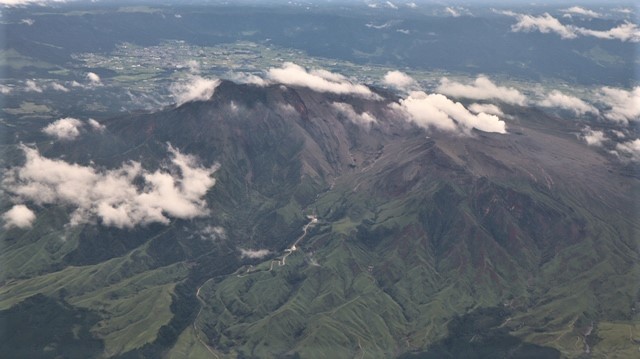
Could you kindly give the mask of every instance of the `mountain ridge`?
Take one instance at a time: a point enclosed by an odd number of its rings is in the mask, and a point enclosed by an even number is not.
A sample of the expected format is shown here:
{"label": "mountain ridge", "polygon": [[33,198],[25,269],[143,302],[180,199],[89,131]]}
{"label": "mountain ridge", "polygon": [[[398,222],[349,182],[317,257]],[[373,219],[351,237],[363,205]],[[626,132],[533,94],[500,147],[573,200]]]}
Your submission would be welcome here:
{"label": "mountain ridge", "polygon": [[[22,299],[40,292],[79,307],[93,309],[101,318],[101,334],[108,354],[129,357],[179,356],[176,347],[202,351],[202,342],[222,355],[254,356],[393,355],[424,350],[452,335],[451,318],[488,314],[477,309],[501,306],[510,314],[494,324],[527,343],[553,347],[565,356],[578,357],[584,353],[572,345],[589,321],[608,326],[638,320],[634,310],[640,289],[631,279],[638,275],[638,223],[633,217],[635,202],[624,193],[638,193],[637,179],[621,175],[621,165],[586,147],[574,134],[578,126],[537,111],[510,107],[506,135],[474,131],[469,137],[418,128],[389,109],[398,97],[380,91],[381,100],[316,92],[306,88],[278,85],[259,87],[222,81],[209,100],[186,103],[157,113],[126,115],[104,121],[105,133],[89,135],[68,143],[38,143],[42,155],[67,161],[114,168],[133,159],[149,169],[166,166],[167,142],[207,166],[220,162],[215,184],[205,195],[210,215],[188,219],[172,219],[170,225],[153,224],[130,231],[108,228],[99,222],[66,230],[67,244],[55,245],[56,239],[14,229],[2,235],[4,243],[13,243],[4,256],[15,256],[24,248],[49,245],[48,260],[24,277],[6,277],[0,296],[0,307],[6,310]],[[132,305],[139,289],[146,293],[161,292],[166,304],[157,304],[164,314],[144,342],[131,342],[121,332],[135,333],[135,327],[120,324],[115,302]],[[68,220],[68,208],[44,205],[35,226],[51,231]],[[300,236],[308,213],[320,218],[282,267],[271,263]],[[357,124],[331,105],[336,102],[349,104],[357,114],[368,113],[378,121],[368,125]],[[271,251],[265,258],[242,258],[240,248]],[[40,284],[63,274],[76,281],[59,282],[62,288]],[[213,226],[225,229],[222,235],[205,234]],[[611,339],[606,336],[590,348],[596,351]],[[262,271],[239,276],[250,265]],[[96,278],[105,278],[108,287],[102,289]]]}

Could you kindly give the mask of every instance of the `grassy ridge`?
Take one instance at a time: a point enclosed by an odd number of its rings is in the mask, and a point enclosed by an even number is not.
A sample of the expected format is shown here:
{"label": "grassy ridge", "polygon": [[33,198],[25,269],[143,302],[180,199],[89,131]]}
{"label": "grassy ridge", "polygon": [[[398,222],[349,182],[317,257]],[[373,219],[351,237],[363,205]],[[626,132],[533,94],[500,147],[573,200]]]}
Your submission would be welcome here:
{"label": "grassy ridge", "polygon": [[169,321],[173,315],[170,309],[174,284],[186,277],[188,268],[182,263],[154,269],[144,265],[144,247],[123,257],[119,257],[99,264],[79,267],[68,267],[60,271],[46,274],[22,280],[15,280],[3,286],[0,292],[0,308],[8,308],[36,294],[59,298],[75,308],[85,308],[97,313],[100,319],[90,330],[93,335],[104,340],[104,353],[109,356],[125,352],[143,345],[154,340],[159,329]]}
{"label": "grassy ridge", "polygon": [[[632,328],[637,322],[632,309],[639,284],[633,281],[639,274],[634,252],[620,251],[615,228],[589,211],[567,216],[567,205],[557,197],[539,194],[535,189],[520,186],[515,188],[479,182],[474,188],[456,188],[444,183],[429,190],[388,201],[363,196],[348,183],[341,184],[314,203],[317,213],[327,216],[301,245],[302,250],[289,257],[285,267],[275,266],[272,271],[232,277],[205,287],[204,296],[207,302],[201,321],[211,342],[222,352],[261,357],[299,354],[303,357],[316,357],[330,354],[334,357],[372,356],[389,357],[427,347],[451,334],[450,319],[478,308],[502,306],[511,313],[496,325],[534,345],[523,347],[532,352],[543,349],[535,345],[552,347],[568,357],[579,357],[585,350],[583,345],[576,346],[576,340],[592,340],[593,347],[613,345],[599,350],[626,353],[631,342],[615,344],[614,334],[619,328],[608,323],[605,318],[627,318]],[[597,324],[590,339],[583,332],[590,321],[604,323],[606,340],[594,340],[600,330]],[[605,252],[618,257],[613,261],[601,255]],[[549,257],[549,247],[557,252]]]}

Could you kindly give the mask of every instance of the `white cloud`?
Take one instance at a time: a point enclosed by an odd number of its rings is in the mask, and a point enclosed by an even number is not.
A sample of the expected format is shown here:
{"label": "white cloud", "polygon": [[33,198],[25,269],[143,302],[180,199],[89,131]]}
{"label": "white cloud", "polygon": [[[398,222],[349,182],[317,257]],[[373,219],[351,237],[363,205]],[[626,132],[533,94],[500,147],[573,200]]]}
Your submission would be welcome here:
{"label": "white cloud", "polygon": [[461,16],[460,12],[455,9],[456,8],[450,7],[446,7],[445,10],[445,12],[453,17],[457,17]]}
{"label": "white cloud", "polygon": [[398,7],[396,5],[389,1],[386,1],[387,8],[388,7],[392,9],[398,9]]}
{"label": "white cloud", "polygon": [[95,86],[101,85],[102,84],[100,76],[95,73],[91,72],[88,72],[86,75],[87,80],[90,82],[90,85]]}
{"label": "white cloud", "polygon": [[200,63],[195,60],[189,60],[183,65],[185,66],[178,66],[178,68],[187,67],[190,73],[197,74],[200,72]]}
{"label": "white cloud", "polygon": [[24,24],[28,26],[32,26],[35,22],[33,19],[27,18],[26,19],[22,19],[20,22],[20,24]]}
{"label": "white cloud", "polygon": [[46,134],[50,136],[54,137],[60,140],[72,140],[76,138],[80,133],[79,129],[82,125],[81,121],[77,119],[68,117],[60,119],[52,123],[45,127],[42,131]]}
{"label": "white cloud", "polygon": [[65,0],[0,0],[0,4],[1,6],[10,7],[15,7],[35,4],[36,5],[43,5],[47,3],[62,3],[67,1]]}
{"label": "white cloud", "polygon": [[572,111],[579,116],[583,115],[587,113],[592,113],[598,115],[599,111],[593,106],[588,104],[582,100],[578,98],[573,96],[567,95],[557,90],[554,90],[546,96],[540,103],[541,106],[546,107],[553,107],[560,108]]}
{"label": "white cloud", "polygon": [[414,2],[410,2],[406,4],[407,7],[412,8],[414,9],[418,7],[416,3]]}
{"label": "white cloud", "polygon": [[273,68],[269,69],[267,74],[268,78],[278,83],[294,86],[307,87],[315,91],[339,94],[351,94],[369,98],[379,98],[367,87],[360,84],[355,84],[343,76],[324,70],[316,70],[308,71],[304,68],[293,63],[287,62],[280,68]]}
{"label": "white cloud", "polygon": [[640,161],[640,139],[635,139],[635,140],[622,143],[618,143],[616,146],[616,150],[631,157],[632,160],[636,161]]}
{"label": "white cloud", "polygon": [[106,127],[94,119],[90,118],[88,121],[88,123],[93,130],[101,132],[105,130]]}
{"label": "white cloud", "polygon": [[572,39],[577,37],[575,30],[571,27],[563,25],[560,21],[547,13],[545,13],[541,16],[535,16],[523,14],[514,14],[519,21],[511,27],[512,31],[517,32],[527,32],[538,31],[542,33],[547,33],[554,32],[564,39]]}
{"label": "white cloud", "polygon": [[633,9],[629,8],[614,8],[613,11],[625,14],[633,14]]}
{"label": "white cloud", "polygon": [[630,121],[636,121],[640,120],[640,86],[636,86],[632,90],[628,91],[624,89],[608,87],[602,87],[596,95],[599,101],[603,103],[608,108],[604,113],[605,118],[614,121],[626,124]]}
{"label": "white cloud", "polygon": [[416,81],[408,75],[400,71],[390,71],[385,74],[383,79],[383,83],[390,86],[403,90],[407,90],[416,86]]}
{"label": "white cloud", "polygon": [[12,88],[6,85],[4,85],[0,84],[0,94],[1,94],[5,95],[10,93],[12,90]]}
{"label": "white cloud", "polygon": [[190,75],[189,77],[171,85],[170,88],[171,95],[175,98],[178,106],[191,101],[205,101],[212,97],[215,90],[220,83],[220,80],[216,79],[209,79],[194,75]]}
{"label": "white cloud", "polygon": [[14,205],[11,209],[3,214],[4,224],[4,228],[7,229],[15,227],[23,229],[31,227],[33,222],[36,218],[34,212],[24,205],[18,204],[19,205]]}
{"label": "white cloud", "polygon": [[582,130],[582,137],[583,139],[588,145],[593,146],[602,146],[603,142],[605,142],[607,139],[603,131],[591,130],[591,128],[587,127],[586,128]]}
{"label": "white cloud", "polygon": [[611,131],[618,139],[622,139],[626,138],[626,135],[623,131],[619,130],[611,130]]}
{"label": "white cloud", "polygon": [[295,115],[298,113],[294,107],[290,104],[288,103],[284,103],[286,104],[279,103],[277,107],[278,111],[283,115],[288,116]]}
{"label": "white cloud", "polygon": [[65,92],[69,92],[70,90],[61,84],[57,83],[58,82],[54,82],[50,85],[53,90]]}
{"label": "white cloud", "polygon": [[27,80],[25,83],[25,91],[28,92],[33,92],[42,93],[43,91],[43,89],[39,86],[37,84],[34,80]]}
{"label": "white cloud", "polygon": [[[68,117],[57,120],[45,127],[42,131],[46,134],[61,140],[72,140],[78,137],[81,133],[81,129],[85,124],[77,119]],[[87,124],[95,131],[102,132],[106,127],[93,119],[88,119]]]}
{"label": "white cloud", "polygon": [[242,73],[234,73],[230,76],[232,80],[239,83],[252,84],[258,86],[267,86],[269,83],[263,78],[257,75],[248,73],[240,72]]}
{"label": "white cloud", "polygon": [[435,91],[454,97],[467,98],[477,100],[483,100],[494,99],[502,101],[506,103],[522,105],[526,104],[526,97],[515,88],[498,86],[491,81],[488,77],[480,75],[471,85],[467,85],[460,83],[451,81],[445,77],[441,79],[440,84]]}
{"label": "white cloud", "polygon": [[583,8],[584,7],[576,6],[569,7],[571,8],[560,10],[563,12],[570,14],[574,14],[581,15],[586,17],[597,18],[602,16],[598,13],[592,10]]}
{"label": "white cloud", "polygon": [[459,133],[469,135],[472,128],[487,132],[506,133],[506,124],[496,116],[488,114],[482,112],[476,115],[473,114],[458,102],[453,102],[445,96],[440,94],[427,94],[421,91],[417,91],[411,93],[407,98],[400,100],[400,103],[391,103],[391,108],[400,112],[407,116],[409,120],[424,128],[435,128],[443,131]]}
{"label": "white cloud", "polygon": [[352,106],[346,103],[337,102],[333,102],[332,107],[339,113],[343,115],[356,124],[368,126],[372,124],[377,122],[376,118],[367,112],[363,112],[359,114],[354,110]]}
{"label": "white cloud", "polygon": [[449,6],[445,7],[444,12],[445,14],[454,17],[459,17],[465,15],[471,16],[472,14],[468,9],[461,6]]}
{"label": "white cloud", "polygon": [[257,259],[262,258],[270,254],[271,252],[270,250],[266,249],[262,249],[256,250],[239,248],[241,255],[242,258],[246,258]]}
{"label": "white cloud", "polygon": [[378,25],[371,23],[369,23],[365,24],[366,27],[371,28],[378,29],[382,29],[390,27],[392,24],[392,22],[388,21],[390,22],[383,23],[385,24]]}
{"label": "white cloud", "polygon": [[504,114],[502,110],[497,106],[493,104],[484,104],[474,103],[468,106],[468,107],[470,111],[477,114],[480,113],[485,112],[483,113],[499,116],[504,116]]}
{"label": "white cloud", "polygon": [[627,21],[615,27],[608,30],[595,30],[569,25],[562,24],[559,20],[547,13],[540,16],[536,16],[524,14],[520,14],[509,11],[501,11],[502,14],[514,17],[518,20],[511,28],[513,32],[529,32],[538,31],[542,33],[556,33],[563,39],[574,39],[579,36],[590,36],[602,39],[608,39],[633,42],[640,42],[640,30],[636,24]]}
{"label": "white cloud", "polygon": [[597,30],[593,30],[580,27],[576,28],[576,32],[582,35],[591,36],[602,39],[616,39],[622,41],[636,42],[640,42],[640,29],[635,23],[626,22],[606,31]]}
{"label": "white cloud", "polygon": [[218,240],[219,239],[226,239],[226,231],[223,227],[219,226],[209,226],[211,225],[207,226],[202,230],[199,233],[202,239]]}
{"label": "white cloud", "polygon": [[153,172],[143,169],[139,162],[130,162],[115,169],[106,170],[43,157],[34,149],[22,146],[27,162],[21,167],[10,169],[5,177],[3,184],[7,191],[20,201],[31,201],[37,204],[62,204],[75,207],[70,220],[72,225],[99,220],[103,225],[121,228],[130,228],[151,223],[169,224],[169,217],[187,219],[208,215],[204,197],[208,190],[215,185],[215,180],[212,176],[219,166],[207,168],[198,165],[195,157],[183,154],[169,145],[168,150],[171,156],[170,168],[160,169]]}
{"label": "white cloud", "polygon": [[406,29],[398,29],[395,31],[402,33],[406,35],[408,35],[412,32],[410,30]]}

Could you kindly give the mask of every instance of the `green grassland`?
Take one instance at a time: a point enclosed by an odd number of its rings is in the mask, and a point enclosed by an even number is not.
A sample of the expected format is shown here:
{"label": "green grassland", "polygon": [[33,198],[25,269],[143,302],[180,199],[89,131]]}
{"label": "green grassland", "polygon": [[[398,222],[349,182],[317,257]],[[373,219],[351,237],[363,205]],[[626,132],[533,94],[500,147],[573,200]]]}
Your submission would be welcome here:
{"label": "green grassland", "polygon": [[[269,272],[269,261],[257,266],[261,271],[208,283],[201,292],[206,304],[198,322],[219,354],[264,357],[298,354],[302,357],[388,357],[419,350],[449,337],[451,319],[484,308],[499,307],[510,313],[495,327],[523,340],[530,351],[557,349],[563,357],[578,357],[584,354],[584,329],[589,321],[596,323],[590,339],[592,353],[609,353],[622,357],[638,349],[632,339],[620,339],[620,331],[635,331],[639,321],[630,315],[638,285],[633,279],[640,275],[632,253],[623,248],[609,248],[617,234],[616,226],[601,222],[592,211],[581,211],[576,217],[588,218],[585,230],[589,235],[582,237],[565,229],[583,222],[570,218],[544,219],[546,229],[539,229],[538,241],[552,240],[554,235],[577,235],[581,240],[559,248],[554,258],[547,260],[542,250],[527,244],[527,235],[514,228],[530,224],[500,217],[482,222],[483,234],[472,231],[479,225],[466,223],[479,221],[478,212],[485,213],[484,197],[493,204],[500,195],[504,201],[529,201],[530,196],[536,196],[529,216],[534,218],[565,209],[562,201],[543,196],[530,187],[520,184],[516,193],[490,187],[491,196],[473,198],[465,195],[462,188],[453,189],[444,183],[408,197],[387,201],[362,195],[347,181],[320,197],[313,206],[322,219],[283,267],[275,265]],[[451,248],[440,248],[428,238],[440,235],[450,236]],[[519,235],[501,244],[487,241],[487,233],[497,240],[510,231]],[[516,239],[522,244],[517,248],[510,248],[508,242]],[[600,254],[606,252],[619,257],[610,261]],[[621,322],[609,322],[606,318],[628,318]],[[439,259],[434,258],[440,250],[447,254]],[[425,197],[426,203],[415,199]]]}
{"label": "green grassland", "polygon": [[[100,319],[89,329],[92,335],[104,342],[104,355],[109,357],[135,349],[155,340],[159,329],[174,316],[170,309],[175,284],[187,276],[188,268],[183,262],[157,268],[148,252],[148,244],[140,247],[124,256],[111,259],[94,265],[70,266],[56,270],[65,255],[76,247],[79,228],[50,232],[50,228],[56,223],[56,217],[61,212],[53,210],[47,215],[40,216],[34,226],[34,230],[27,232],[16,230],[3,233],[3,242],[7,243],[6,236],[22,233],[21,237],[12,239],[13,243],[3,248],[3,273],[5,282],[0,291],[0,310],[6,310],[37,294],[59,299],[76,310],[89,310]],[[64,216],[57,221],[66,220]]]}

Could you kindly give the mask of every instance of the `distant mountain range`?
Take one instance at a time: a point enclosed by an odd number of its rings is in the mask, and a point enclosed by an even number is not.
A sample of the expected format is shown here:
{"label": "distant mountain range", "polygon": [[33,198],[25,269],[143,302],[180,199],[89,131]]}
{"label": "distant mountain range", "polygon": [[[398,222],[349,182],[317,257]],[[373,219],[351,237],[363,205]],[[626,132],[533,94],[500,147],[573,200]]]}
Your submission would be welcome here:
{"label": "distant mountain range", "polygon": [[[210,100],[190,102],[154,113],[126,114],[100,122],[104,129],[84,132],[72,141],[51,141],[38,131],[29,132],[36,146],[8,149],[1,212],[11,209],[10,197],[37,187],[58,200],[24,203],[38,214],[30,229],[15,227],[0,232],[2,273],[0,292],[0,348],[7,357],[293,357],[403,357],[407,358],[578,357],[591,353],[632,357],[637,350],[640,261],[637,210],[638,179],[628,166],[586,146],[577,136],[580,126],[531,108],[502,104],[507,115],[507,134],[478,131],[461,134],[421,129],[393,109],[400,98],[384,90],[370,89],[376,97],[323,93],[297,86],[269,85],[264,87],[221,81]],[[63,168],[42,179],[22,168]],[[60,183],[93,184],[67,190]]]}

